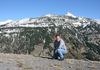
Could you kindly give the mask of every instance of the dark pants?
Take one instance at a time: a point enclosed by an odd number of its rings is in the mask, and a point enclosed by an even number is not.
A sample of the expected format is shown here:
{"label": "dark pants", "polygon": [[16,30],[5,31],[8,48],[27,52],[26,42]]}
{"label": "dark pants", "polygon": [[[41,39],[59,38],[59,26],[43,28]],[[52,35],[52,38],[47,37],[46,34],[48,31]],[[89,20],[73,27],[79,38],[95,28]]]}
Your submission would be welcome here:
{"label": "dark pants", "polygon": [[53,58],[58,59],[59,54],[57,53],[59,52],[54,52],[57,50],[55,49],[53,54]]}

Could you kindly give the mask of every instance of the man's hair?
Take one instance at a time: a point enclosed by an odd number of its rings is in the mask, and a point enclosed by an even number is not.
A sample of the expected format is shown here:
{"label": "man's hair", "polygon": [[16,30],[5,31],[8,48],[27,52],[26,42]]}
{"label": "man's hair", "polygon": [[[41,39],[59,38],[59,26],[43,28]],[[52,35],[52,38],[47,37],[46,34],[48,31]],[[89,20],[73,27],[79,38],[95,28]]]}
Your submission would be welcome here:
{"label": "man's hair", "polygon": [[55,37],[60,36],[61,38],[61,35],[60,34],[56,34]]}

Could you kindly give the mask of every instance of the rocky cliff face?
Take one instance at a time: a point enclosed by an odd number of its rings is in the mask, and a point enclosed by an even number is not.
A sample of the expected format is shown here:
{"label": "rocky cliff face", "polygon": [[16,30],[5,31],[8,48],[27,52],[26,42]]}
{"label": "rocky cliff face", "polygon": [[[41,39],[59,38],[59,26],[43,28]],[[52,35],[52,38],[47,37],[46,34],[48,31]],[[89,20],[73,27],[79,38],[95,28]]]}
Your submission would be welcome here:
{"label": "rocky cliff face", "polygon": [[34,18],[32,18],[24,19],[16,21],[12,21],[3,23],[0,23],[0,52],[4,53],[8,53],[25,54],[32,54],[38,56],[52,56],[53,45],[53,36],[58,33],[59,35],[60,33],[62,37],[66,43],[66,44],[69,49],[68,54],[64,55],[68,58],[83,59],[96,60],[100,60],[100,25],[97,21],[92,19],[80,17],[74,17],[70,15],[49,15],[51,14],[42,17]]}

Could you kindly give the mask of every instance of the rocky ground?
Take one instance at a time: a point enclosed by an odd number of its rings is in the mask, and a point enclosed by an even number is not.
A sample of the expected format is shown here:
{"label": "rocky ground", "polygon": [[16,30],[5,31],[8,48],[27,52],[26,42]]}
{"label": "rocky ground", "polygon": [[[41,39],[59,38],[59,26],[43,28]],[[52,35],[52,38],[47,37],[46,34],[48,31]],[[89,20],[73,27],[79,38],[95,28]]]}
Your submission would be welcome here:
{"label": "rocky ground", "polygon": [[85,61],[81,60],[69,59],[65,59],[64,61],[60,61],[45,57],[34,57],[31,55],[24,55],[20,54],[22,55],[12,54],[6,54],[0,53],[0,70],[100,70],[100,62],[96,61]]}

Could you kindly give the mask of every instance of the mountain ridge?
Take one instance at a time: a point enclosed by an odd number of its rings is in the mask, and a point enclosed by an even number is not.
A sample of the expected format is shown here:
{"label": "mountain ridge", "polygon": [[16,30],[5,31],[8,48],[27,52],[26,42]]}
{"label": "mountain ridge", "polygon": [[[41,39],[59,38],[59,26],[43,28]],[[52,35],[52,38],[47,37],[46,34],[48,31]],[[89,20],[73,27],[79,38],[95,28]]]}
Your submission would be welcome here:
{"label": "mountain ridge", "polygon": [[[20,26],[23,26],[23,27],[35,27],[35,26],[37,27],[40,27],[42,25],[42,21],[40,20],[39,20],[41,17],[38,17],[38,18],[25,18],[20,20],[15,20],[14,22],[13,20],[6,20],[6,21],[2,21],[0,22],[0,26],[7,25],[8,24],[8,27],[16,27],[16,26],[19,26],[20,27]],[[67,12],[67,14],[64,15],[47,14],[47,15],[43,16],[44,18],[57,18],[57,17],[63,17],[61,19],[65,19],[65,22],[68,22],[69,19],[68,18],[77,19],[77,21],[72,23],[73,25],[77,27],[77,26],[81,26],[82,25],[82,23],[87,23],[88,22],[88,19],[90,19],[91,21],[94,21],[97,22],[99,24],[99,21],[93,20],[89,18],[85,18],[85,17],[78,17],[73,15],[73,14],[70,13],[70,12]],[[37,26],[33,24],[33,25],[29,26],[30,24],[27,24],[27,23],[38,23],[38,22],[41,22],[41,24],[39,26]],[[79,21],[78,23],[77,21]],[[46,25],[46,24],[45,25]],[[43,26],[44,26],[44,25]]]}
{"label": "mountain ridge", "polygon": [[50,15],[48,16],[44,16],[36,18],[34,18],[22,19],[21,21],[17,21],[13,23],[9,23],[2,25],[0,25],[0,52],[3,53],[8,53],[25,54],[34,54],[38,56],[51,56],[52,58],[53,46],[53,38],[55,34],[61,34],[61,35],[65,42],[69,50],[68,54],[65,55],[67,59],[68,58],[80,59],[89,60],[94,60],[100,61],[100,24],[95,20],[89,18],[77,17],[62,15],[54,15],[50,16]]}

